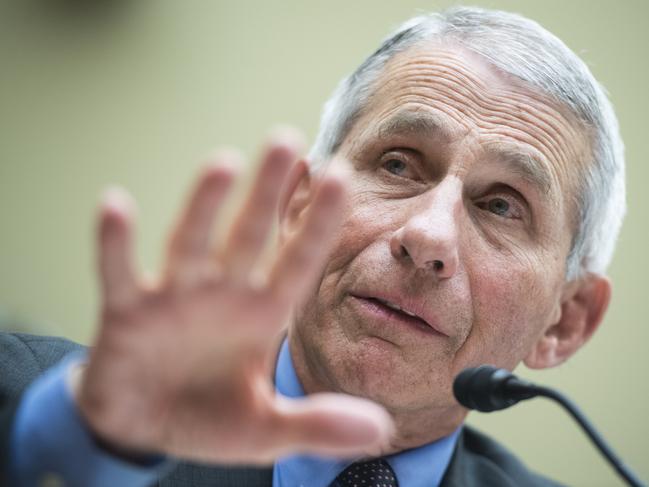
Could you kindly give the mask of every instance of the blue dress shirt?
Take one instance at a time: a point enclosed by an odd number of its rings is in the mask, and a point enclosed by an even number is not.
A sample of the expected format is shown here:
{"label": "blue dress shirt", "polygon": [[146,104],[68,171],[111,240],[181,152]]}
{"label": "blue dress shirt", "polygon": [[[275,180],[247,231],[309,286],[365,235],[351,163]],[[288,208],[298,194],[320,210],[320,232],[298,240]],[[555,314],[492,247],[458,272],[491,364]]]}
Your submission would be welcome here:
{"label": "blue dress shirt", "polygon": [[[26,391],[17,410],[12,433],[11,444],[13,485],[21,487],[40,485],[58,478],[68,487],[111,487],[115,486],[146,487],[173,468],[174,461],[157,458],[145,465],[133,464],[118,458],[104,450],[95,442],[77,409],[67,383],[70,368],[83,361],[83,355],[72,354],[35,381]],[[460,429],[453,434],[434,443],[386,457],[402,487],[438,486],[449,463]],[[326,487],[351,463],[303,455],[296,455],[279,460],[275,465],[273,475],[273,487]],[[304,393],[293,366],[286,340],[281,347],[275,374],[277,392],[289,397],[303,397]]]}
{"label": "blue dress shirt", "polygon": [[[438,486],[450,462],[460,430],[459,428],[450,435],[426,445],[385,457],[395,473],[400,486],[405,487],[434,487]],[[273,487],[327,487],[353,461],[341,461],[306,455],[295,455],[278,460],[274,466]],[[275,380],[277,392],[289,397],[297,398],[305,395],[304,391],[295,371],[290,354],[287,339],[281,346],[276,369]]]}
{"label": "blue dress shirt", "polygon": [[175,463],[158,457],[152,459],[151,463],[143,465],[126,462],[106,452],[95,442],[77,408],[68,385],[69,370],[84,360],[84,354],[75,353],[68,355],[65,359],[36,380],[26,391],[17,410],[12,432],[11,447],[12,486],[33,487],[39,485],[63,485],[71,487],[113,487],[117,486],[144,487],[150,486],[160,475],[164,475]]}

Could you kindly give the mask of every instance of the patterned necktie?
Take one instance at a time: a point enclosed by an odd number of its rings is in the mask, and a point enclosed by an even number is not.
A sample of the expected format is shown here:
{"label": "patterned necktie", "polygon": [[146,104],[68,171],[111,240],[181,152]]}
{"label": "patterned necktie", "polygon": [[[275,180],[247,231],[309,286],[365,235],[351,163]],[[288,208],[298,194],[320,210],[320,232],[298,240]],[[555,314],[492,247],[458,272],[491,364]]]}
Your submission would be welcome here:
{"label": "patterned necktie", "polygon": [[395,473],[386,461],[380,458],[369,461],[353,463],[342,472],[332,483],[329,487],[398,487],[398,484]]}

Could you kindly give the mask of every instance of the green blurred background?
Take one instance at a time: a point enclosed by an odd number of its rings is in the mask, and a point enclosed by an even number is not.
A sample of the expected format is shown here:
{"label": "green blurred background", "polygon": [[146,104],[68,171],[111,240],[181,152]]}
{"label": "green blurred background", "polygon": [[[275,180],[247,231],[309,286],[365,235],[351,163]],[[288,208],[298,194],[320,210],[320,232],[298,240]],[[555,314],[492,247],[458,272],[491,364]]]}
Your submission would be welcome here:
{"label": "green blurred background", "polygon": [[[94,274],[93,221],[97,197],[107,184],[122,184],[136,196],[140,209],[138,252],[143,269],[156,269],[165,232],[204,155],[220,144],[239,146],[252,157],[269,128],[279,122],[297,125],[313,140],[322,104],[341,77],[351,71],[393,27],[416,13],[448,7],[456,2],[405,0],[393,2],[371,0],[313,2],[301,1],[91,1],[1,0],[0,15],[0,319],[6,328],[16,329],[21,322],[28,331],[63,335],[88,343],[95,327],[97,299]],[[569,363],[551,371],[535,372],[519,369],[521,374],[563,389],[578,402],[616,448],[645,479],[649,479],[647,401],[649,397],[647,346],[649,339],[646,290],[648,234],[645,214],[649,208],[649,191],[642,189],[648,177],[646,131],[647,102],[649,1],[555,1],[539,2],[477,1],[472,4],[520,12],[540,22],[581,55],[610,92],[619,117],[627,148],[629,212],[610,273],[614,283],[614,300],[605,322],[590,344]],[[555,406],[540,399],[502,413],[472,417],[471,421],[504,441],[531,466],[570,485],[591,486],[622,485],[567,416]]]}

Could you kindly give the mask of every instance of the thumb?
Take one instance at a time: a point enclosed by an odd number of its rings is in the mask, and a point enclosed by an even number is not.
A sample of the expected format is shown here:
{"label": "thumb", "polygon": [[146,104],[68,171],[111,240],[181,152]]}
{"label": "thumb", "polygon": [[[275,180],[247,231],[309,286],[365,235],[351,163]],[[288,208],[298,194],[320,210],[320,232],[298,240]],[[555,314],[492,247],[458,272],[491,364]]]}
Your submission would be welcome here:
{"label": "thumb", "polygon": [[368,400],[341,394],[322,393],[310,395],[303,399],[291,399],[280,396],[276,396],[276,408],[280,419],[277,423],[277,437],[283,439],[283,449],[287,453],[303,453],[316,454],[333,457],[352,457],[362,455],[378,455],[386,448],[395,428],[392,419],[385,409],[377,404]]}

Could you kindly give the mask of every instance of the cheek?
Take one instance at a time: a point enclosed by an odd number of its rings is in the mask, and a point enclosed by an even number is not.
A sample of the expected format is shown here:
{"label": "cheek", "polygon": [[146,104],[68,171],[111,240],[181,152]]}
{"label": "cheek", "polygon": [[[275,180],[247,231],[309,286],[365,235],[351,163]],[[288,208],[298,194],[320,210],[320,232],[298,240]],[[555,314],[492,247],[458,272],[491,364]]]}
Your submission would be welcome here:
{"label": "cheek", "polygon": [[521,250],[514,253],[496,255],[492,250],[486,258],[478,258],[482,253],[474,252],[466,264],[472,268],[470,280],[475,320],[473,329],[467,344],[471,354],[479,354],[479,362],[487,362],[504,367],[513,368],[527,355],[545,327],[557,298],[556,294],[559,287],[553,276],[559,271],[551,266],[542,265],[546,259],[530,251]]}
{"label": "cheek", "polygon": [[327,276],[339,272],[367,248],[375,244],[379,244],[389,237],[390,232],[394,230],[398,217],[398,200],[388,202],[382,201],[373,193],[364,189],[361,184],[350,189],[350,195],[346,208],[343,213],[342,220],[325,272]]}

